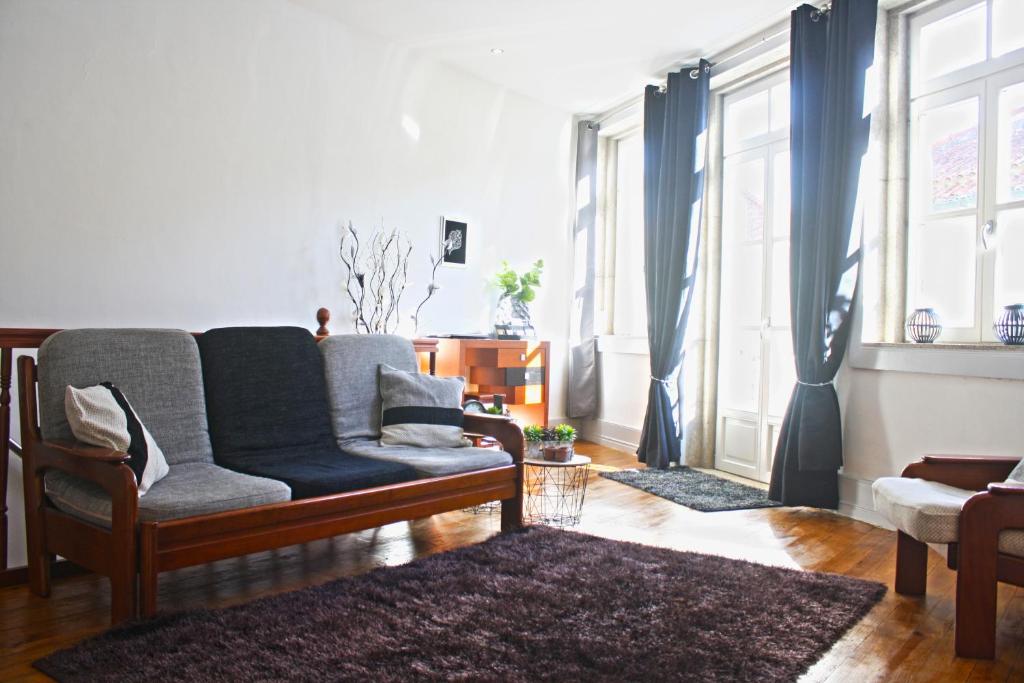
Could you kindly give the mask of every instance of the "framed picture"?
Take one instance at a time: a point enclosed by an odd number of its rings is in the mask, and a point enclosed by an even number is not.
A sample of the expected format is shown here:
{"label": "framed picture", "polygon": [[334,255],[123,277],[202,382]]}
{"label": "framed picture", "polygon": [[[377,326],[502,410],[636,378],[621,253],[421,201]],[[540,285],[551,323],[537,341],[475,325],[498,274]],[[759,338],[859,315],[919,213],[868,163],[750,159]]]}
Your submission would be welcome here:
{"label": "framed picture", "polygon": [[443,265],[453,267],[465,267],[467,255],[467,238],[468,224],[464,221],[442,217],[441,220],[440,241]]}

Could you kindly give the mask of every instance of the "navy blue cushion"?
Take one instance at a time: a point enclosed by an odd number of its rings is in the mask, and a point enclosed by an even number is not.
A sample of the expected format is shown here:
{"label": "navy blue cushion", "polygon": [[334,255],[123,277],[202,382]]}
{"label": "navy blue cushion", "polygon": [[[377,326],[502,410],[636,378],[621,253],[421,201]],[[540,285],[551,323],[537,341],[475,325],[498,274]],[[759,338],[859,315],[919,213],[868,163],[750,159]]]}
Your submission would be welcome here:
{"label": "navy blue cushion", "polygon": [[227,454],[304,445],[320,445],[333,442],[322,360],[315,339],[309,331],[296,327],[238,327],[213,329],[198,337],[201,358],[210,435],[216,461]]}
{"label": "navy blue cushion", "polygon": [[293,499],[310,498],[417,479],[416,470],[407,465],[345,454],[338,448],[332,432],[322,358],[314,337],[305,329],[294,327],[238,327],[213,329],[198,337],[214,461],[219,465],[238,472],[279,480],[291,486]]}
{"label": "navy blue cushion", "polygon": [[278,480],[291,487],[293,500],[323,496],[413,480],[419,476],[413,468],[403,464],[350,455],[342,452],[333,443],[323,447],[306,447],[270,450],[253,453],[227,455],[216,458],[219,465],[246,474]]}

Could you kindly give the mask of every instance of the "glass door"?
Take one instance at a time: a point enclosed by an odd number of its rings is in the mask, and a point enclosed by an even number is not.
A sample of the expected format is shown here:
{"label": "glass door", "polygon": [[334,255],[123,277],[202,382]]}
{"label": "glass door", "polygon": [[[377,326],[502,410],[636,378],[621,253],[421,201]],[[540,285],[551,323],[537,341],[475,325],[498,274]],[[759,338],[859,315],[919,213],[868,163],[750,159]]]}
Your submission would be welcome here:
{"label": "glass door", "polygon": [[724,97],[722,228],[718,419],[715,465],[718,469],[761,481],[768,481],[779,429],[796,378],[790,332],[789,265],[789,95],[787,74],[780,74]]}

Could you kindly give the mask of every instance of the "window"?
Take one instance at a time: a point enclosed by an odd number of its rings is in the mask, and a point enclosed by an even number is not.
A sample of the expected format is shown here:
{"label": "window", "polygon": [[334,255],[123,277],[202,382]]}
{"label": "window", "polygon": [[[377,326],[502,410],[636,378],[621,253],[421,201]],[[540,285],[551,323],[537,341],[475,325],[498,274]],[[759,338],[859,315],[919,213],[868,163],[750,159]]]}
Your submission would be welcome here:
{"label": "window", "polygon": [[922,307],[934,307],[943,321],[944,331],[940,341],[964,342],[995,341],[991,323],[1004,305],[1024,302],[1024,269],[1019,265],[1024,256],[1024,3],[1019,0],[952,0],[910,17],[910,112],[906,312]]}
{"label": "window", "polygon": [[647,337],[644,255],[643,136],[637,117],[631,117],[624,125],[603,127],[599,155],[600,174],[603,200],[599,205],[598,298],[599,328],[602,333],[625,337]]}
{"label": "window", "polygon": [[722,96],[722,190],[721,267],[718,420],[715,468],[767,482],[780,426],[796,379],[790,327],[789,264],[790,189],[789,128],[789,72],[781,72]]}

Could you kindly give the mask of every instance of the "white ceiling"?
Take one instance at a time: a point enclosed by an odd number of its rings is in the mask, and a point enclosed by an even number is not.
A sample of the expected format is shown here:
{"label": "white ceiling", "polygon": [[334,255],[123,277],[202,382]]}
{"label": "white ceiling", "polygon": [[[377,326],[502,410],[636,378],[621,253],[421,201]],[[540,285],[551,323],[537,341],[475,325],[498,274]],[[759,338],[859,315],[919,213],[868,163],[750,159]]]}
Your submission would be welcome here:
{"label": "white ceiling", "polygon": [[[723,49],[788,16],[800,0],[299,0],[294,1],[332,16],[354,28],[377,35],[432,58],[573,113],[597,113],[642,92],[643,86],[664,76],[668,69]],[[502,55],[491,55],[491,48],[503,48]]]}

